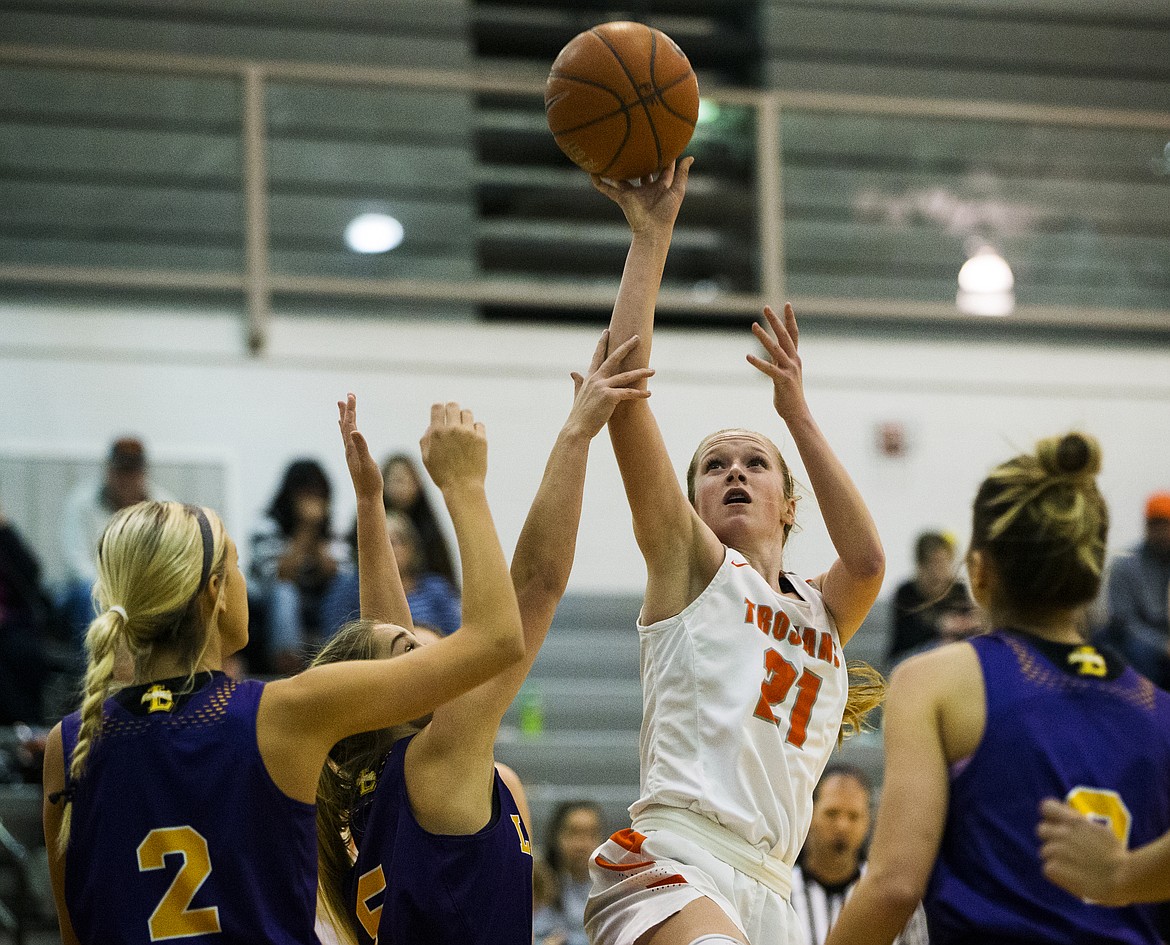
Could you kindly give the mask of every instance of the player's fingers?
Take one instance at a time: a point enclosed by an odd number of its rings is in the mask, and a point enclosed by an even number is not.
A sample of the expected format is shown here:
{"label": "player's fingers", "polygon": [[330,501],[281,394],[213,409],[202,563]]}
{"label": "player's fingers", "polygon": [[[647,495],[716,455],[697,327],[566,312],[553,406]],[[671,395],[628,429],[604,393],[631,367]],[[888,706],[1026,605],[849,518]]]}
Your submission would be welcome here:
{"label": "player's fingers", "polygon": [[650,397],[652,392],[646,389],[627,387],[614,389],[615,398],[620,401],[624,401],[636,399],[645,399]]}
{"label": "player's fingers", "polygon": [[616,388],[627,388],[642,381],[647,380],[654,375],[655,370],[651,368],[639,368],[612,376],[609,380],[609,386]]}
{"label": "player's fingers", "polygon": [[486,439],[486,430],[484,425],[482,422],[476,421],[473,428],[475,433],[478,437]]}
{"label": "player's fingers", "polygon": [[659,180],[663,188],[670,189],[674,180],[676,172],[677,162],[672,162],[664,168],[659,176]]}
{"label": "player's fingers", "polygon": [[672,184],[672,189],[680,190],[685,192],[686,185],[689,178],[689,173],[694,161],[694,157],[686,156],[676,163]]}
{"label": "player's fingers", "polygon": [[1082,814],[1074,810],[1065,803],[1051,798],[1043,800],[1039,811],[1046,821],[1053,823],[1067,824],[1077,822],[1083,818]]}
{"label": "player's fingers", "polygon": [[783,372],[776,364],[771,361],[760,358],[754,354],[749,354],[745,357],[749,363],[758,370],[767,375],[775,381],[782,380],[784,376]]}
{"label": "player's fingers", "polygon": [[776,340],[777,345],[790,357],[794,357],[796,353],[796,345],[795,340],[791,335],[787,326],[770,306],[765,306],[764,315]]}
{"label": "player's fingers", "polygon": [[447,405],[442,403],[433,403],[431,409],[431,425],[435,427],[442,426],[445,422]]}
{"label": "player's fingers", "polygon": [[600,366],[606,359],[610,332],[607,327],[602,333],[595,348],[590,364],[588,372],[591,374],[597,371]]}
{"label": "player's fingers", "polygon": [[785,323],[794,348],[798,348],[799,338],[799,331],[794,310],[791,304],[786,302],[784,308]]}
{"label": "player's fingers", "polygon": [[611,371],[616,370],[625,359],[636,347],[640,340],[640,336],[635,334],[609,353],[600,367],[602,371]]}
{"label": "player's fingers", "polygon": [[790,360],[789,355],[773,335],[757,322],[754,322],[751,327],[752,332],[774,361],[782,363],[786,363]]}
{"label": "player's fingers", "polygon": [[469,409],[460,409],[459,420],[460,425],[466,427],[474,429],[475,423],[473,412]]}

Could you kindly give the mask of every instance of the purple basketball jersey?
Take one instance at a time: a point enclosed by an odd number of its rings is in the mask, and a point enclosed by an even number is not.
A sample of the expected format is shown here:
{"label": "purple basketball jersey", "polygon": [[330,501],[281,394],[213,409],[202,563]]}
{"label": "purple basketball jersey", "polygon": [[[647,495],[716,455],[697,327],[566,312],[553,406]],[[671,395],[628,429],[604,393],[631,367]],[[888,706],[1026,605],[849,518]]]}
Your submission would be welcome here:
{"label": "purple basketball jersey", "polygon": [[378,945],[532,945],[532,845],[512,795],[497,773],[494,777],[494,816],[489,824],[473,835],[435,835],[423,830],[412,813],[404,777],[405,755],[411,739],[398,740],[387,757],[370,799],[353,814],[359,854],[346,886],[349,901],[356,904],[358,940],[369,945],[377,938]]}
{"label": "purple basketball jersey", "polygon": [[1170,828],[1170,696],[1127,667],[1115,678],[1069,674],[1023,634],[999,631],[972,640],[983,670],[987,709],[985,733],[973,756],[952,768],[948,812],[943,839],[925,900],[931,945],[1075,943],[1079,945],[1131,945],[1161,943],[1158,910],[1151,907],[1107,908],[1088,904],[1050,883],[1042,874],[1036,830],[1042,798],[1058,797],[1107,822],[1134,847],[1145,844]]}
{"label": "purple basketball jersey", "polygon": [[[200,677],[201,686],[188,697],[178,691],[184,680],[128,688],[105,702],[103,726],[74,790],[71,837],[66,855],[65,893],[72,924],[84,945],[137,945],[162,940],[220,945],[315,945],[316,857],[315,806],[288,798],[272,780],[259,753],[255,719],[264,684],[253,681],[236,683],[218,672]],[[76,744],[81,719],[76,712],[62,722],[66,767]]]}

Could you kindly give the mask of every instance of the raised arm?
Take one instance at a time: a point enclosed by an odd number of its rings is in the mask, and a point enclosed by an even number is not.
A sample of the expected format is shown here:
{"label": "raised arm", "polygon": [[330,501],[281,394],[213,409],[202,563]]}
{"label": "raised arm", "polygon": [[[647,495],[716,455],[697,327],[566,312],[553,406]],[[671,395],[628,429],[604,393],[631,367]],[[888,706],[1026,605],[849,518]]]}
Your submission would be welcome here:
{"label": "raised arm", "polygon": [[383,495],[383,479],[381,471],[371,454],[366,440],[357,428],[355,394],[349,393],[345,402],[338,402],[340,428],[347,464],[354,487],[357,504],[357,545],[360,613],[363,618],[392,623],[409,629],[413,627],[410,610],[387,529]]}
{"label": "raised arm", "polygon": [[855,633],[880,592],[885,568],[884,552],[876,527],[863,498],[813,418],[804,396],[801,360],[798,351],[799,332],[792,306],[786,303],[782,321],[769,306],[763,311],[772,333],[756,322],[752,330],[766,350],[767,358],[749,354],[746,360],[772,380],[774,389],[774,408],[787,426],[799,453],[838,558],[826,573],[815,579],[837,626],[843,645]]}
{"label": "raised arm", "polygon": [[575,393],[572,408],[553,446],[541,482],[518,541],[510,571],[524,627],[525,655],[519,664],[435,711],[430,725],[412,741],[407,758],[406,779],[414,815],[426,829],[441,833],[471,833],[482,827],[491,816],[491,794],[483,788],[489,783],[499,722],[518,693],[542,645],[568,581],[574,558],[590,444],[617,404],[651,396],[636,386],[653,372],[646,368],[618,373],[618,367],[638,342],[636,337],[607,353],[608,331],[598,343],[586,377],[574,373]]}
{"label": "raised arm", "polygon": [[[651,621],[682,611],[711,579],[722,560],[722,546],[693,511],[681,487],[654,416],[646,403],[634,401],[618,406],[609,422],[609,431],[632,514],[635,537],[647,563],[648,579],[643,618]],[[622,366],[628,370],[649,365],[655,305],[678,211],[681,205],[693,159],[687,158],[665,170],[657,181],[644,180],[639,187],[629,183],[611,184],[594,177],[594,187],[620,206],[631,229],[631,242],[610,324],[610,344],[615,347],[637,334],[641,341]]]}
{"label": "raised arm", "polygon": [[315,667],[295,677],[268,684],[261,702],[258,733],[262,755],[276,783],[289,795],[309,802],[315,798],[318,775],[328,750],[341,739],[355,733],[390,727],[419,717],[486,680],[523,658],[523,637],[518,606],[484,491],[487,445],[482,424],[456,403],[433,405],[431,423],[421,442],[423,462],[441,491],[454,524],[465,572],[464,627],[448,638],[393,659],[336,663]]}

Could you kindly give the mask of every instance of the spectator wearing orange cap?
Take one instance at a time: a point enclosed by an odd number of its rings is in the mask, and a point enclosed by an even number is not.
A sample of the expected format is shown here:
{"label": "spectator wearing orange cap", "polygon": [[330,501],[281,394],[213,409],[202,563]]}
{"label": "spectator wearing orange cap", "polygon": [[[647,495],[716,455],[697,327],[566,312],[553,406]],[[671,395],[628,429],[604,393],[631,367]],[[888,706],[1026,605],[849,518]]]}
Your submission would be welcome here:
{"label": "spectator wearing orange cap", "polygon": [[1146,505],[1146,528],[1144,541],[1130,552],[1118,558],[1112,566],[1107,587],[1107,636],[1124,654],[1134,667],[1163,688],[1170,688],[1170,554],[1170,492],[1157,492],[1150,496]]}

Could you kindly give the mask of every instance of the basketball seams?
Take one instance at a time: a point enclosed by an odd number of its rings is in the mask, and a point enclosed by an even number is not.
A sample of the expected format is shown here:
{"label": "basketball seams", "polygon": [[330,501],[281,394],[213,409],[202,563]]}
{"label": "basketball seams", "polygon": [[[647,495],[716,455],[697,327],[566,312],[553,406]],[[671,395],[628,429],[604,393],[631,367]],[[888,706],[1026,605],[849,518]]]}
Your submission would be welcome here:
{"label": "basketball seams", "polygon": [[[693,129],[697,122],[684,115],[678,112],[662,97],[661,99],[664,109],[672,115]],[[670,82],[669,84],[661,87],[656,86],[657,91],[664,94],[688,79],[694,74],[692,69],[688,69],[688,71]]]}
{"label": "basketball seams", "polygon": [[[648,106],[639,92],[637,82],[624,61],[609,40],[595,29],[591,29],[590,33],[598,38],[612,54],[630,83],[635,97],[635,103],[641,105],[646,117],[648,126],[652,134],[656,150],[658,164],[661,168],[661,144]],[[653,29],[647,26],[651,39],[651,71],[650,80],[653,87],[653,64],[655,52],[656,38]],[[613,160],[616,161],[622,150],[620,148]],[[624,149],[626,141],[623,141],[622,148]]]}
{"label": "basketball seams", "polygon": [[[684,149],[697,124],[697,85],[694,71],[682,50],[663,33],[662,38],[670,45],[659,58],[658,39],[660,32],[647,24],[613,22],[584,31],[562,49],[550,71],[545,94],[546,116],[549,128],[561,150],[587,172],[603,176],[631,178],[661,171],[665,163]],[[656,73],[660,65],[669,77],[665,82]],[[632,91],[632,102],[625,101],[625,87]]]}
{"label": "basketball seams", "polygon": [[[550,130],[556,137],[582,130],[596,124],[610,119],[622,113],[628,114],[630,109],[644,102],[644,98],[638,98],[635,102],[628,104],[608,86],[594,80],[562,72],[552,72],[550,78],[580,83],[604,91],[612,96],[621,104],[611,112],[605,113],[579,125],[553,130],[550,125]],[[693,69],[689,69],[663,86],[654,85],[656,93],[666,93],[693,76]],[[677,111],[663,98],[662,105],[667,112],[690,127],[695,128],[695,121]],[[563,90],[546,103],[546,114],[551,106],[555,104],[569,92]]]}

